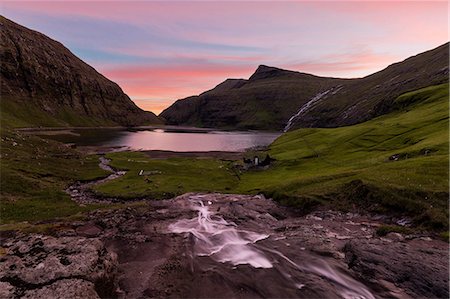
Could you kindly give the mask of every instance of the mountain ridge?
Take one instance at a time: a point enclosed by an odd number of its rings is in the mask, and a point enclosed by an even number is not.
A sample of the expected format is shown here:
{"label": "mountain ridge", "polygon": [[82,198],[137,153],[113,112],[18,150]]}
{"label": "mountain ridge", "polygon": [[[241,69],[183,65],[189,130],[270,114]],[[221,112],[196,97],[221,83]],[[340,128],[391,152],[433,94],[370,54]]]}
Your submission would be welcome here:
{"label": "mountain ridge", "polygon": [[96,126],[100,125],[111,126],[130,126],[161,123],[160,119],[153,113],[144,111],[135,105],[116,83],[108,79],[76,56],[61,43],[48,37],[43,34],[20,25],[0,15],[1,37],[1,106],[2,110],[1,117],[2,125],[9,125],[14,127],[33,126]]}
{"label": "mountain ridge", "polygon": [[160,114],[171,125],[191,125],[232,129],[248,129],[283,130],[291,118],[317,96],[329,90],[331,91],[308,107],[290,128],[307,127],[337,127],[359,123],[389,112],[394,99],[402,93],[433,85],[448,82],[448,42],[437,48],[412,56],[400,62],[395,63],[377,72],[361,78],[346,79],[316,76],[316,75],[282,69],[261,64],[248,79],[239,79],[239,84],[230,84],[232,79],[227,79],[212,89],[197,96],[193,96],[178,100]]}

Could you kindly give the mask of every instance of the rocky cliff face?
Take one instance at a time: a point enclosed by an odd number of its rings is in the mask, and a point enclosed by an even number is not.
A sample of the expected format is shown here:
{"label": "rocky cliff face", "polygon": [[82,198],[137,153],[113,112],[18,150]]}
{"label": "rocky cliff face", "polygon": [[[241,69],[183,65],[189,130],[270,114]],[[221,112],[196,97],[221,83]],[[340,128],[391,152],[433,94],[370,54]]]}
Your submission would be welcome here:
{"label": "rocky cliff face", "polygon": [[144,111],[136,106],[117,84],[107,79],[90,66],[78,58],[60,43],[42,34],[19,25],[3,17],[0,17],[1,37],[1,77],[2,123],[18,126],[65,126],[117,125],[128,126],[141,125],[161,122],[153,113]]}
{"label": "rocky cliff face", "polygon": [[260,66],[248,80],[228,80],[220,84],[215,88],[200,95],[179,100],[160,114],[170,124],[241,129],[258,129],[279,130],[303,127],[335,127],[362,122],[390,111],[394,99],[403,93],[432,85],[448,82],[448,67],[449,45],[447,43],[437,48],[392,65],[381,71],[363,78],[353,79],[345,79],[327,78],[265,66]]}

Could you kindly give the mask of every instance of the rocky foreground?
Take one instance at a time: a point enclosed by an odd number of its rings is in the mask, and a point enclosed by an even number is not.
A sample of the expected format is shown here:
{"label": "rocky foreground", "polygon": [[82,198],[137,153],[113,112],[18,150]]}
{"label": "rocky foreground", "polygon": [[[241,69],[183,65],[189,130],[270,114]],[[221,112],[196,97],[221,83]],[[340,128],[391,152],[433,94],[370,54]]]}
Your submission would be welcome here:
{"label": "rocky foreground", "polygon": [[147,203],[124,209],[91,212],[84,221],[48,223],[47,234],[27,234],[11,231],[2,233],[1,245],[3,254],[0,259],[0,298],[96,298],[237,297],[241,298],[272,297],[290,297],[303,298],[320,297],[369,298],[380,297],[415,298],[419,297],[448,298],[448,244],[425,236],[391,233],[384,237],[377,237],[375,231],[381,222],[379,218],[331,211],[318,211],[305,216],[299,216],[269,200],[259,196],[211,194],[186,194],[171,200]]}

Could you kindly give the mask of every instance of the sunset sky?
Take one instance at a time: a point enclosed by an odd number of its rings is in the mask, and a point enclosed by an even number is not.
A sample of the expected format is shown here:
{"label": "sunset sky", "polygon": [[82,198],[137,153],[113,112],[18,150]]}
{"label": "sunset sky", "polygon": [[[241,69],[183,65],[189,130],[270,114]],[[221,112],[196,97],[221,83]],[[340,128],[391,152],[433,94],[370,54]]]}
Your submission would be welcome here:
{"label": "sunset sky", "polygon": [[288,2],[230,1],[226,2],[154,1],[105,1],[93,2],[79,1],[69,2],[57,1],[49,2],[1,1],[1,14],[25,26],[39,31],[61,42],[74,53],[110,79],[118,83],[122,88],[141,108],[158,113],[176,100],[208,90],[227,78],[248,78],[260,64],[273,66],[320,75],[351,78],[364,76],[379,70],[392,63],[438,46],[448,40],[448,2],[363,2]]}

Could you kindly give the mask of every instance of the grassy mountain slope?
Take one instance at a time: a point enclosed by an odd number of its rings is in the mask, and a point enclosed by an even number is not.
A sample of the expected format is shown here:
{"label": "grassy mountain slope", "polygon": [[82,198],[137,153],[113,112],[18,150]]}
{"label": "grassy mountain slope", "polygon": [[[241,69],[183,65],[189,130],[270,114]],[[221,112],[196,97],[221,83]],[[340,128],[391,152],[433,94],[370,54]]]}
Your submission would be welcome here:
{"label": "grassy mountain slope", "polygon": [[220,84],[215,88],[202,94],[177,101],[161,113],[168,124],[187,125],[236,129],[251,129],[282,130],[290,118],[304,105],[318,94],[328,90],[329,92],[297,118],[292,127],[335,127],[354,124],[365,121],[390,111],[393,100],[403,93],[432,85],[448,82],[448,65],[449,47],[447,43],[437,48],[420,54],[390,66],[379,72],[360,79],[346,79],[326,78],[264,66],[260,66],[248,80],[240,79],[228,80]]}
{"label": "grassy mountain slope", "polygon": [[339,92],[329,94],[299,117],[293,127],[331,127],[355,124],[389,112],[393,106],[393,101],[401,94],[428,86],[448,82],[449,68],[449,44],[447,43],[434,49],[409,58],[401,62],[395,63],[376,73],[363,78],[348,81]]}
{"label": "grassy mountain slope", "polygon": [[[97,192],[112,195],[141,197],[164,198],[191,191],[215,191],[235,193],[263,193],[284,203],[307,210],[316,205],[326,205],[345,209],[356,208],[367,211],[411,216],[419,224],[442,231],[448,227],[448,205],[449,99],[448,84],[442,84],[403,94],[394,101],[390,113],[360,124],[337,128],[314,128],[300,129],[284,134],[270,146],[269,154],[278,160],[268,169],[243,172],[238,179],[232,162],[185,158],[174,158],[163,160],[153,160],[140,153],[109,153],[113,166],[131,170],[123,177],[96,187]],[[161,171],[160,175],[145,177],[137,175],[140,169]]]}
{"label": "grassy mountain slope", "polygon": [[331,202],[335,204],[353,203],[375,211],[405,212],[422,218],[422,220],[438,227],[447,227],[448,215],[447,202],[448,198],[449,108],[448,83],[404,94],[396,99],[393,104],[394,111],[388,114],[360,124],[340,128],[324,129],[299,129],[283,135],[271,145],[270,152],[277,160],[276,167],[262,173],[252,172],[245,174],[244,179],[245,183],[240,186],[239,190],[248,192],[263,191],[290,204],[297,205],[306,205]]}
{"label": "grassy mountain slope", "polygon": [[1,93],[0,110],[1,124],[16,127],[39,126],[94,126],[103,125],[107,126],[118,125],[126,126],[141,125],[162,122],[153,113],[144,111],[137,107],[121,89],[117,84],[109,80],[78,58],[61,44],[40,33],[28,29],[0,16],[0,29]]}

